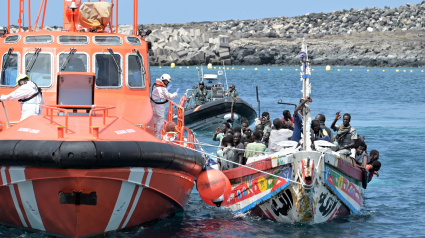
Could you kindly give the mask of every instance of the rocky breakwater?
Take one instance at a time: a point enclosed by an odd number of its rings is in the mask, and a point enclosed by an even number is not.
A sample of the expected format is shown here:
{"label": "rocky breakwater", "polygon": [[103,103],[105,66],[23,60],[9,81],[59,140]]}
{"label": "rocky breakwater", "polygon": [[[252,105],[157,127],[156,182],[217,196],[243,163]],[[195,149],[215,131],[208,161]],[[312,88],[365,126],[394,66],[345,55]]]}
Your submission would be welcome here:
{"label": "rocky breakwater", "polygon": [[191,29],[187,31],[183,27],[179,29],[175,29],[166,27],[161,27],[161,29],[154,29],[150,35],[145,38],[152,43],[152,50],[153,54],[151,58],[151,65],[168,65],[175,62],[178,65],[197,65],[209,62],[217,64],[222,61],[226,64],[231,64],[230,55],[230,37],[227,35],[215,35],[211,33],[201,33],[201,29]]}
{"label": "rocky breakwater", "polygon": [[425,52],[425,1],[420,4],[408,4],[395,8],[369,8],[344,10],[325,13],[309,13],[301,16],[246,20],[234,20],[219,22],[208,22],[179,24],[145,25],[154,31],[147,39],[153,42],[153,51],[150,62],[154,65],[166,65],[173,63],[180,65],[194,65],[204,63],[220,64],[223,59],[226,64],[245,65],[295,65],[299,62],[294,58],[300,49],[298,39],[306,38],[311,46],[310,56],[316,65],[330,64],[349,65],[388,66],[420,66],[424,65],[422,56]]}

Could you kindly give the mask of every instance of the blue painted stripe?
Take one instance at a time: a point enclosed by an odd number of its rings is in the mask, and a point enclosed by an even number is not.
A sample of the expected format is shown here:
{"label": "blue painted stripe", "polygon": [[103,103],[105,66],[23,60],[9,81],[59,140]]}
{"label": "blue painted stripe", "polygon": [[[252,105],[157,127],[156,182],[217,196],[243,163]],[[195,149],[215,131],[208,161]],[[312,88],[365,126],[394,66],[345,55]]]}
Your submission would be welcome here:
{"label": "blue painted stripe", "polygon": [[359,211],[343,196],[342,195],[330,182],[329,183],[327,179],[329,176],[327,170],[329,170],[329,168],[325,166],[325,173],[324,171],[325,182],[332,191],[336,194],[337,194],[338,198],[344,202],[344,204],[348,206],[354,214],[357,214]]}
{"label": "blue painted stripe", "polygon": [[248,211],[258,205],[258,204],[263,202],[271,198],[271,197],[276,195],[287,187],[288,187],[290,183],[288,180],[286,183],[277,189],[260,198],[252,203],[248,205],[241,209],[234,211],[234,213],[238,213],[240,212],[244,213]]}

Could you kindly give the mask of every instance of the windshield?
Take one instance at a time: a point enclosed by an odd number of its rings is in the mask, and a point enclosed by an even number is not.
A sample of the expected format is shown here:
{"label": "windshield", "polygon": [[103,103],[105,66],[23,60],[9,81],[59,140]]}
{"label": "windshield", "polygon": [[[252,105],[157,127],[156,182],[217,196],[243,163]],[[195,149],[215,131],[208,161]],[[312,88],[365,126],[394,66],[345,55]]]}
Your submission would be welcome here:
{"label": "windshield", "polygon": [[[50,86],[51,84],[52,79],[51,74],[51,57],[49,54],[43,53],[39,53],[31,70],[25,72],[30,78],[30,80],[34,82],[39,86]],[[30,53],[25,55],[25,65],[28,65],[34,55]]]}
{"label": "windshield", "polygon": [[[95,59],[96,86],[112,87],[116,87],[121,86],[121,76],[119,72],[118,73],[118,68],[111,55],[106,53],[104,54],[96,54]],[[113,54],[116,61],[119,66],[121,65],[121,56],[117,54]]]}
{"label": "windshield", "polygon": [[59,56],[59,71],[64,72],[88,72],[87,61],[88,63],[88,58],[86,54],[78,53],[74,53],[71,57],[69,61],[66,65],[65,69],[62,70],[61,67],[66,60],[69,55],[69,53],[61,53]]}
{"label": "windshield", "polygon": [[[16,78],[18,74],[18,64],[19,58],[17,54],[11,54],[7,59],[7,60],[4,65],[5,70],[2,69],[1,78],[1,85],[6,86],[16,86]],[[3,62],[6,58],[7,54],[6,53],[3,57]]]}
{"label": "windshield", "polygon": [[131,87],[139,87],[144,88],[145,86],[145,79],[144,75],[142,71],[142,65],[141,65],[137,55],[129,55],[128,58],[128,63],[127,61],[128,68],[127,72],[128,84]]}

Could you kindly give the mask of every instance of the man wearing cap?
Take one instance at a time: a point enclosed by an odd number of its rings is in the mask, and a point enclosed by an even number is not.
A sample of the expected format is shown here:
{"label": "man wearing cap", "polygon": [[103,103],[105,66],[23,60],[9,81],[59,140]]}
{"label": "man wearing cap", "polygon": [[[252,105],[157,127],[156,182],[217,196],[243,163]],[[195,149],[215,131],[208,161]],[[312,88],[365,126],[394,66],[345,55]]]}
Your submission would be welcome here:
{"label": "man wearing cap", "polygon": [[204,82],[202,81],[200,82],[199,83],[199,87],[195,90],[194,95],[195,107],[199,106],[205,103],[210,99],[211,95],[211,94],[204,86]]}
{"label": "man wearing cap", "polygon": [[235,87],[236,86],[232,84],[230,85],[229,86],[229,91],[225,93],[225,96],[232,97],[233,97],[239,98],[239,94],[236,90]]}
{"label": "man wearing cap", "polygon": [[167,86],[171,81],[171,76],[168,74],[164,74],[159,78],[161,79],[157,79],[153,87],[150,100],[151,100],[151,104],[153,112],[155,128],[155,137],[161,140],[161,130],[165,120],[164,115],[165,111],[168,101],[173,99],[177,97],[179,88],[174,93],[170,94],[168,91]]}
{"label": "man wearing cap", "polygon": [[41,90],[35,83],[29,80],[29,76],[25,74],[21,74],[17,76],[16,80],[18,88],[11,93],[7,95],[3,95],[0,97],[0,101],[17,101],[21,102],[21,116],[20,121],[21,121],[33,115],[41,115],[42,110],[39,106],[44,103],[44,101]]}

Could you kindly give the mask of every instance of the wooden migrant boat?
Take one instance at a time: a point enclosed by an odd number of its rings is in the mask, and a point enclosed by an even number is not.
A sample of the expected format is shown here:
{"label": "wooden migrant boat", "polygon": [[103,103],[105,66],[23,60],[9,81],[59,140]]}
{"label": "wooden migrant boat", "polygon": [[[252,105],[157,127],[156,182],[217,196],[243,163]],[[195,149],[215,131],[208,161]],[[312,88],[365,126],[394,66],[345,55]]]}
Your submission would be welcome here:
{"label": "wooden migrant boat", "polygon": [[[363,174],[360,169],[353,167],[349,158],[340,157],[339,153],[332,152],[330,148],[334,145],[325,141],[315,141],[316,152],[311,150],[310,127],[311,122],[310,111],[308,107],[303,116],[303,138],[301,142],[302,150],[296,149],[298,142],[284,141],[280,142],[284,148],[278,152],[249,158],[246,166],[224,171],[225,175],[229,178],[232,188],[230,199],[221,205],[237,213],[247,213],[280,222],[293,223],[299,222],[316,223],[328,221],[337,217],[342,217],[352,214],[357,214],[363,206],[363,197],[367,182],[363,178]],[[307,56],[303,58],[301,70],[301,81],[303,81],[303,98],[309,96],[311,87],[309,81],[310,70]],[[307,48],[303,40],[302,52],[307,53]]]}
{"label": "wooden migrant boat", "polygon": [[[137,29],[137,10],[134,10],[133,35],[118,34],[118,26],[108,34],[100,28],[88,30],[82,27],[79,15],[83,10],[81,0],[64,0],[63,32],[32,29],[29,19],[29,32],[20,32],[12,34],[4,28],[0,41],[0,52],[3,58],[0,93],[6,95],[17,88],[15,79],[18,74],[25,73],[41,88],[44,97],[43,114],[20,121],[20,102],[4,101],[4,112],[0,113],[1,128],[0,139],[0,224],[57,236],[75,237],[92,236],[152,223],[185,208],[197,177],[206,165],[202,156],[188,148],[167,144],[154,137],[154,126],[149,89],[151,85],[148,54],[149,44],[143,37],[144,32]],[[178,108],[178,134],[182,139],[185,133],[192,133],[184,125],[184,110]],[[118,0],[113,4],[106,2],[92,2],[90,7],[106,7],[112,15],[112,7],[118,8]],[[39,9],[46,8],[47,0],[43,0]],[[170,101],[169,114],[173,114],[173,105]],[[116,11],[116,23],[118,23],[118,11]],[[193,136],[186,139],[192,142]],[[133,9],[137,9],[137,0]]]}

